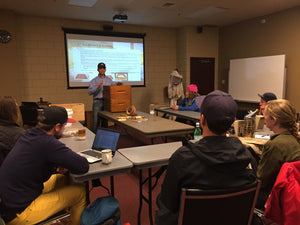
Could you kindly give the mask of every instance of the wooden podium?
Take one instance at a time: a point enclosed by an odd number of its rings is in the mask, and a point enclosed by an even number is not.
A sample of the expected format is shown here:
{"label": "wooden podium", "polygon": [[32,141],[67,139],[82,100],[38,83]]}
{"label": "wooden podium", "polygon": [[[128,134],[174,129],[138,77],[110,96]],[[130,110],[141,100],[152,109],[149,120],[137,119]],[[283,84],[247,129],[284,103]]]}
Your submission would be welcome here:
{"label": "wooden podium", "polygon": [[104,109],[105,111],[116,112],[125,112],[131,105],[131,86],[125,86],[121,85],[119,86],[104,86],[103,92],[104,98]]}

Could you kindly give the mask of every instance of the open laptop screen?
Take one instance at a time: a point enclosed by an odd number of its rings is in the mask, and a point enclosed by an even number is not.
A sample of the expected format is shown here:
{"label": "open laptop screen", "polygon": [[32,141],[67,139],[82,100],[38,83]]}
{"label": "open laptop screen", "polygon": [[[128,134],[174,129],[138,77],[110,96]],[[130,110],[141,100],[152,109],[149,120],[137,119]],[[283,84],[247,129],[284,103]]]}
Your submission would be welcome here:
{"label": "open laptop screen", "polygon": [[92,149],[100,150],[105,149],[110,149],[114,152],[116,150],[118,141],[120,134],[120,132],[118,131],[106,129],[101,129],[103,128],[99,129],[98,128],[93,144]]}

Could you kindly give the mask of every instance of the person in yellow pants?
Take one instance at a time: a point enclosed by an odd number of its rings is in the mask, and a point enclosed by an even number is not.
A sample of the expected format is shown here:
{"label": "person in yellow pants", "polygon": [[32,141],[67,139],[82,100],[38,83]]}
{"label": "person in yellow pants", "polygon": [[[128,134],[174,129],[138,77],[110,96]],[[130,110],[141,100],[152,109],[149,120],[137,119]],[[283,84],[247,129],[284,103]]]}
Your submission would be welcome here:
{"label": "person in yellow pants", "polygon": [[32,202],[21,214],[17,214],[17,217],[6,225],[28,225],[35,224],[46,219],[51,216],[65,209],[66,209],[70,212],[71,216],[72,225],[80,225],[80,217],[83,210],[86,205],[86,199],[85,188],[83,184],[78,184],[68,185],[68,177],[62,174],[56,174],[52,175],[48,181],[44,183],[43,193]]}
{"label": "person in yellow pants", "polygon": [[74,184],[69,182],[69,177],[63,174],[57,174],[57,168],[63,168],[73,174],[82,174],[88,172],[89,168],[89,164],[86,159],[70,149],[64,144],[58,140],[63,134],[64,129],[67,122],[67,113],[64,108],[57,106],[51,106],[43,109],[38,119],[37,127],[26,130],[24,134],[20,136],[17,142],[5,158],[1,166],[0,173],[0,214],[4,220],[9,225],[30,225],[38,223],[63,210],[69,210],[72,225],[80,225],[80,217],[83,210],[86,205],[86,194],[84,185],[80,184]]}

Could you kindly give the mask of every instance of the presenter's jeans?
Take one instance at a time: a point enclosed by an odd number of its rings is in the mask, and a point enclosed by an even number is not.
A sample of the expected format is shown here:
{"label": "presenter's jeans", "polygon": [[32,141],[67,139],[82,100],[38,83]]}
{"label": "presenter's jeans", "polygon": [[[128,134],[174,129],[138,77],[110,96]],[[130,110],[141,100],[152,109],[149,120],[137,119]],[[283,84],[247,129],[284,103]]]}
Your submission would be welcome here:
{"label": "presenter's jeans", "polygon": [[34,200],[26,209],[10,222],[6,225],[30,225],[35,224],[42,221],[55,214],[63,210],[67,210],[71,215],[71,219],[72,225],[80,225],[80,217],[82,212],[86,205],[86,194],[84,185],[80,184],[76,184],[68,185],[69,180],[67,176],[60,174],[56,174],[51,176],[49,180],[44,183],[43,193]]}
{"label": "presenter's jeans", "polygon": [[[100,123],[99,119],[98,114],[99,111],[103,111],[104,109],[104,103],[103,99],[94,99],[93,102],[93,119],[92,130],[95,134],[99,126],[99,121]],[[105,120],[101,120],[101,126],[103,127],[107,127],[107,121]]]}

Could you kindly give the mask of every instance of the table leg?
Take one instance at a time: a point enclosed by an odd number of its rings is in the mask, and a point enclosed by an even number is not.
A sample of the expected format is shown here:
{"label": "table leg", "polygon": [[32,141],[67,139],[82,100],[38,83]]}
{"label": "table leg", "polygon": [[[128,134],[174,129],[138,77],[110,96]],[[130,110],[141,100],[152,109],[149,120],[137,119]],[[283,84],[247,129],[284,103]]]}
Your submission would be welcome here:
{"label": "table leg", "polygon": [[154,142],[154,138],[151,138],[151,143],[153,146]]}
{"label": "table leg", "polygon": [[164,142],[167,143],[167,136],[165,136],[164,139],[165,139]]}
{"label": "table leg", "polygon": [[112,176],[110,176],[111,190],[111,194],[114,198],[114,177]]}
{"label": "table leg", "polygon": [[89,181],[85,181],[84,184],[85,182],[86,196],[86,202],[88,206],[90,203],[90,198],[89,193],[90,195],[89,188]]}
{"label": "table leg", "polygon": [[[154,186],[152,186],[152,169],[150,168],[148,168],[148,176],[144,181],[142,178],[142,170],[143,169],[139,170],[139,184],[140,188],[139,193],[139,201],[138,220],[138,225],[141,225],[141,212],[142,208],[143,200],[147,203],[148,203],[148,209],[150,225],[153,225],[153,221],[152,204],[152,191],[155,187],[157,183],[156,182]],[[142,189],[143,191],[143,186],[148,180],[148,198],[145,196],[143,194]],[[160,176],[162,174],[158,172],[153,176],[155,176],[157,180]],[[159,173],[159,175],[157,174]]]}
{"label": "table leg", "polygon": [[143,186],[142,175],[142,169],[140,169],[139,172],[139,203],[138,218],[138,225],[141,225],[141,214],[143,199],[143,195],[142,190]]}
{"label": "table leg", "polygon": [[150,167],[148,170],[148,178],[149,176],[148,183],[148,201],[149,213],[149,217],[150,225],[153,225],[152,209],[152,171]]}

